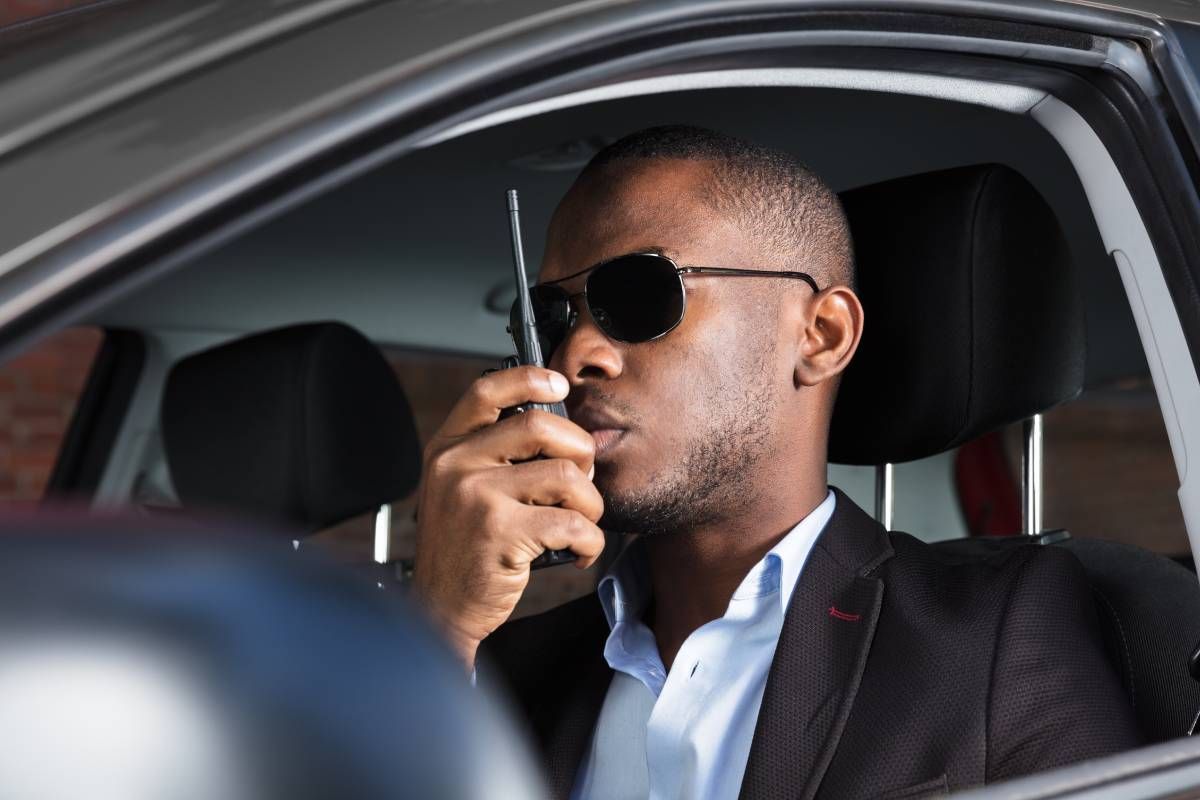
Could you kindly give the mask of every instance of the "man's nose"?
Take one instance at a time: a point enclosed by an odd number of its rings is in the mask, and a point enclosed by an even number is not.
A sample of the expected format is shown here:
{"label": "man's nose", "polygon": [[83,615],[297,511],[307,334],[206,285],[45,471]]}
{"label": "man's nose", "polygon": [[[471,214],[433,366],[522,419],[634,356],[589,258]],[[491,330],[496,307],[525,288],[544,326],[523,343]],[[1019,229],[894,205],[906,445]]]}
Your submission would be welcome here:
{"label": "man's nose", "polygon": [[567,377],[572,386],[579,385],[589,379],[614,379],[621,374],[623,366],[622,354],[618,345],[600,330],[586,308],[581,308],[575,322],[555,351],[548,367],[560,372]]}

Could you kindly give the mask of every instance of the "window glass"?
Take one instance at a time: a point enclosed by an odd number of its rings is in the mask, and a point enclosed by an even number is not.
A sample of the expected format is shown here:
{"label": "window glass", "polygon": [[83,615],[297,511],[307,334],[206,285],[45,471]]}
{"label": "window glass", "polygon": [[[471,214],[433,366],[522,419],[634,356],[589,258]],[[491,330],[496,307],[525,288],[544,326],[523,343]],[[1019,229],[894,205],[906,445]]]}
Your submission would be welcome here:
{"label": "window glass", "polygon": [[[498,366],[495,360],[453,355],[434,354],[384,348],[385,356],[394,369],[411,405],[421,446],[425,445],[440,426],[453,406],[471,384],[484,370]],[[597,578],[595,568],[584,571],[565,566],[534,572],[528,588],[513,615],[517,617],[546,610],[591,591]],[[347,521],[308,540],[329,548],[348,561],[367,562],[373,558],[374,517],[368,515]],[[415,493],[392,505],[391,552],[393,559],[412,557],[415,549],[415,523],[413,517],[416,501]]]}
{"label": "window glass", "polygon": [[[1178,479],[1169,442],[1155,392],[1148,377],[1132,377],[1087,389],[1078,399],[1043,414],[1043,529],[1066,529],[1075,538],[1097,538],[1131,544],[1187,561],[1191,554],[1177,494]],[[969,532],[974,535],[1003,535],[1021,531],[1020,496],[1023,426],[1019,423],[964,445],[956,455],[955,474],[959,499]]]}
{"label": "window glass", "polygon": [[[951,451],[915,461],[893,465],[893,529],[909,533],[925,541],[936,541],[967,536],[967,529],[956,491],[954,469],[956,451]],[[876,467],[829,464],[827,482],[841,490],[856,504],[870,514],[875,512]]]}
{"label": "window glass", "polygon": [[[1099,538],[1136,545],[1171,556],[1189,556],[1190,550],[1178,497],[1178,477],[1158,401],[1149,377],[1128,379],[1088,390],[1077,400],[1046,413],[1044,420],[1044,522],[1047,529],[1066,528],[1075,537]],[[1016,430],[1007,439],[1019,465],[1020,439]]]}
{"label": "window glass", "polygon": [[[1130,377],[1090,388],[1074,401],[1048,411],[1043,417],[1043,529],[1065,529],[1077,538],[1096,538],[1122,542],[1188,561],[1190,549],[1178,497],[1178,477],[1156,394],[1148,377]],[[1012,535],[1021,532],[1021,471],[1024,428],[1020,422],[974,440],[953,451],[895,467],[894,527],[929,541],[966,536]],[[831,465],[828,478],[866,510],[874,509],[875,468]]]}
{"label": "window glass", "polygon": [[0,505],[30,504],[41,498],[51,475],[59,451],[103,337],[100,328],[78,327],[64,330],[42,340],[25,352],[0,365]]}

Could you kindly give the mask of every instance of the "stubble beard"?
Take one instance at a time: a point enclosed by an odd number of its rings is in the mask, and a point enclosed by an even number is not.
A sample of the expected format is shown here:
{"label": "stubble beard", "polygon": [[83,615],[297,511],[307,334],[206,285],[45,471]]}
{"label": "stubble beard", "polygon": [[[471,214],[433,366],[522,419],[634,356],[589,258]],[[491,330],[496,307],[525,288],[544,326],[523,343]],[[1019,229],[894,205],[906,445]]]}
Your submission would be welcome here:
{"label": "stubble beard", "polygon": [[759,463],[780,444],[773,442],[769,422],[774,416],[778,401],[773,392],[768,368],[773,352],[771,347],[760,363],[748,371],[740,393],[727,386],[715,387],[712,397],[726,398],[720,407],[710,408],[705,432],[692,438],[682,458],[635,492],[602,491],[605,509],[599,525],[604,530],[648,536],[680,535],[724,519],[734,519],[751,511],[762,493],[756,485]]}

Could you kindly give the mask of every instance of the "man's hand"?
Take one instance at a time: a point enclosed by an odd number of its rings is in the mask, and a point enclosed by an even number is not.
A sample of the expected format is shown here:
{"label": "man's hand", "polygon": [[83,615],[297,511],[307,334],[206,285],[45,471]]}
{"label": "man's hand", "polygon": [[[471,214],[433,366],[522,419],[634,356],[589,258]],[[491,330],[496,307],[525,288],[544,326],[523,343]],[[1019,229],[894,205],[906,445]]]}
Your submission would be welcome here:
{"label": "man's hand", "polygon": [[590,434],[568,420],[536,409],[498,421],[502,409],[529,402],[550,403],[564,399],[570,389],[564,376],[546,369],[526,366],[496,371],[475,381],[425,448],[419,498],[414,584],[415,594],[441,624],[453,647],[471,669],[478,644],[509,618],[529,579],[531,561],[547,549],[570,549],[578,556],[576,567],[592,566],[603,550],[604,536],[597,524],[603,512],[603,501],[592,482],[594,442]]}

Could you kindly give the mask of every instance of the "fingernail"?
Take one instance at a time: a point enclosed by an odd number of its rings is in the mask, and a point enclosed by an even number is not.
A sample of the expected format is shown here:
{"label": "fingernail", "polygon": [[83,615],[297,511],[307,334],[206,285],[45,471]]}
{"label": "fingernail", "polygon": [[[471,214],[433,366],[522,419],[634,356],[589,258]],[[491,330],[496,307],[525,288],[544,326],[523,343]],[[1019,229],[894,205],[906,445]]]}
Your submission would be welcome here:
{"label": "fingernail", "polygon": [[556,372],[550,372],[549,383],[551,388],[556,394],[565,395],[569,392],[569,385],[565,377]]}
{"label": "fingernail", "polygon": [[595,471],[595,467],[593,463],[590,469],[588,475],[588,479],[591,480],[594,478]]}

